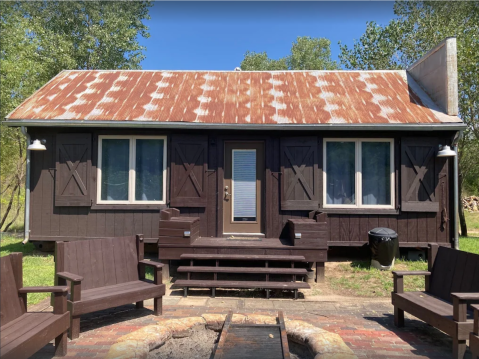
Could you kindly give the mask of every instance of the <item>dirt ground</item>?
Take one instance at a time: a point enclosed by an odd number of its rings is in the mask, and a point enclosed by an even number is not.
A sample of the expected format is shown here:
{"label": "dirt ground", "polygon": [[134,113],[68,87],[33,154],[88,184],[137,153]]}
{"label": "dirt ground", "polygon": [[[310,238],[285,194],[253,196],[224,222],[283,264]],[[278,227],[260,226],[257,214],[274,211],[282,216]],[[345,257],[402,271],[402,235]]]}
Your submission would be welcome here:
{"label": "dirt ground", "polygon": [[209,329],[201,328],[194,329],[191,336],[187,337],[168,340],[164,345],[157,349],[150,352],[147,359],[182,359],[186,358],[197,359],[209,359],[211,356],[215,345],[219,339],[219,333]]}
{"label": "dirt ground", "polygon": [[[220,333],[215,331],[200,327],[193,329],[191,336],[182,338],[173,338],[169,340],[162,346],[150,352],[147,359],[209,359],[213,358],[213,350],[220,337]],[[290,357],[292,359],[314,359],[308,348],[304,345],[289,341]]]}

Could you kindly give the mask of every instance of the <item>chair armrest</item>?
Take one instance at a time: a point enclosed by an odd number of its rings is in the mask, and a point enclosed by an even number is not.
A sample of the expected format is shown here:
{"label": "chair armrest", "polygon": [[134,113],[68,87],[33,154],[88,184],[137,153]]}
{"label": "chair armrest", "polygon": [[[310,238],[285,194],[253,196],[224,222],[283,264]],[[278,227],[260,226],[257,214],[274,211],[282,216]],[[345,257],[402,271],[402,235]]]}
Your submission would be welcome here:
{"label": "chair armrest", "polygon": [[392,273],[393,275],[398,277],[409,276],[414,276],[423,275],[427,276],[431,275],[431,272],[427,271],[393,271]]}
{"label": "chair armrest", "polygon": [[66,286],[54,286],[48,287],[44,286],[40,286],[38,287],[24,287],[19,289],[18,292],[23,294],[23,293],[27,294],[28,293],[67,293],[68,291],[68,287]]}
{"label": "chair armrest", "polygon": [[60,278],[74,282],[80,282],[84,279],[82,276],[78,275],[68,272],[58,272],[57,274],[56,272],[56,276],[60,277]]}
{"label": "chair armrest", "polygon": [[472,305],[472,307],[474,311],[474,323],[473,330],[475,335],[479,335],[479,305]]}
{"label": "chair armrest", "polygon": [[160,269],[164,267],[165,265],[162,263],[160,263],[152,261],[145,260],[141,260],[140,259],[139,264],[148,266],[153,267],[157,269]]}
{"label": "chair armrest", "polygon": [[[144,279],[144,268],[145,266],[149,266],[154,268],[154,284],[158,285],[162,284],[162,269],[165,265],[164,264],[152,261],[145,260],[141,260],[139,261],[140,273],[141,273],[139,277]],[[140,269],[143,268],[143,270]]]}
{"label": "chair armrest", "polygon": [[479,300],[479,293],[451,293],[451,297],[453,298],[457,298],[461,301],[474,301]]}
{"label": "chair armrest", "polygon": [[81,282],[84,278],[82,276],[68,272],[60,272],[56,273],[56,277],[57,276],[59,280],[58,279],[59,284],[66,284],[64,280],[69,280],[71,283],[70,296],[70,300],[73,302],[80,301],[81,299]]}
{"label": "chair armrest", "polygon": [[467,319],[467,305],[469,301],[479,300],[479,293],[450,293],[453,301],[453,317],[454,321],[459,322],[465,322]]}
{"label": "chair armrest", "polygon": [[[392,274],[393,274],[394,286],[394,293],[403,293],[404,291],[404,276],[421,275],[423,275],[427,277],[431,275],[431,272],[427,271],[393,271]],[[427,284],[426,287],[427,289]]]}

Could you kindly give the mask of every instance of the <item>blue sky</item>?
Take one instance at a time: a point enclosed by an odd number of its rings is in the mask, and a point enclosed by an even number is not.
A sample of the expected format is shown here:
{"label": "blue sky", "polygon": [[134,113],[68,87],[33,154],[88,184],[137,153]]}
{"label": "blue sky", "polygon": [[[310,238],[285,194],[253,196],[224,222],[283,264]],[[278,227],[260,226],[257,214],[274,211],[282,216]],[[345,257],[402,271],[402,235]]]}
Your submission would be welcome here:
{"label": "blue sky", "polygon": [[299,36],[324,37],[331,40],[332,57],[337,61],[339,50],[338,41],[350,45],[364,33],[367,21],[375,21],[379,24],[386,24],[394,17],[393,2],[382,2],[374,1],[356,2],[215,2],[156,2],[150,9],[151,20],[145,22],[150,28],[150,39],[140,39],[141,44],[147,47],[146,58],[142,63],[143,69],[194,70],[232,70],[239,65],[247,50],[259,52],[266,51],[271,58],[279,58],[289,54],[292,42]]}

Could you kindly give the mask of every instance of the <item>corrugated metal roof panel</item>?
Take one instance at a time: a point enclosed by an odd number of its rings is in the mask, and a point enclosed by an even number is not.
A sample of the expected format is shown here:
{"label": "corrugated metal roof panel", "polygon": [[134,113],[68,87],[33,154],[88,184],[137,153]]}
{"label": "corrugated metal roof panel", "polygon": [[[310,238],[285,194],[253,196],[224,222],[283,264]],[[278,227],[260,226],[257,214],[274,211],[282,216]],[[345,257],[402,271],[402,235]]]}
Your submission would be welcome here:
{"label": "corrugated metal roof panel", "polygon": [[457,116],[448,116],[438,108],[411,77],[404,71],[305,71],[257,72],[169,71],[142,71],[71,70],[62,72],[24,102],[6,118],[12,120],[58,120],[176,122],[230,124],[373,124],[462,122]]}

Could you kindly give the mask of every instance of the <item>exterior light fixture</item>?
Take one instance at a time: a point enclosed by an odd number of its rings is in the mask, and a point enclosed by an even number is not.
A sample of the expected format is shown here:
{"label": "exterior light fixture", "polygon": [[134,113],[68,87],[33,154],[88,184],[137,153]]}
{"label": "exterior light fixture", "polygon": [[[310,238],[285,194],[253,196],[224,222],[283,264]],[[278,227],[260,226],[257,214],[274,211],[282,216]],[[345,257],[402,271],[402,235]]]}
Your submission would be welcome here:
{"label": "exterior light fixture", "polygon": [[439,146],[439,151],[437,155],[437,157],[454,157],[456,156],[456,152],[453,150],[447,145],[444,146],[440,145]]}
{"label": "exterior light fixture", "polygon": [[45,147],[46,140],[42,139],[42,140],[35,139],[27,148],[27,150],[46,150],[46,145]]}

